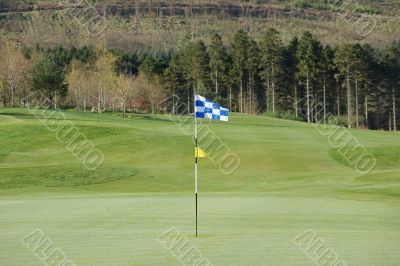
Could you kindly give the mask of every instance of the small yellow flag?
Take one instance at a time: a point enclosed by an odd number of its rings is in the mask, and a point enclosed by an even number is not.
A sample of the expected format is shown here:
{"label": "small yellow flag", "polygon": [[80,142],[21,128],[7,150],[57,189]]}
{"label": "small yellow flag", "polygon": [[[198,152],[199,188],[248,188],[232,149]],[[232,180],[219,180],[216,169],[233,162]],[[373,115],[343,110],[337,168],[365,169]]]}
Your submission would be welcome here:
{"label": "small yellow flag", "polygon": [[201,148],[197,147],[195,147],[195,157],[199,158],[203,158],[208,156],[207,155]]}

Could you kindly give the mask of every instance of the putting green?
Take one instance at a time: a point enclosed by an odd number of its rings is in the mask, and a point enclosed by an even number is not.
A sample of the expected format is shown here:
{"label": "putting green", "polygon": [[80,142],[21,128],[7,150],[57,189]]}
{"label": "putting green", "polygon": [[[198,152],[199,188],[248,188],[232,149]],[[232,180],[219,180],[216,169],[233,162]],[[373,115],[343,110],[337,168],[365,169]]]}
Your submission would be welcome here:
{"label": "putting green", "polygon": [[[231,175],[225,175],[208,159],[200,159],[199,207],[200,237],[194,239],[193,158],[193,145],[190,136],[185,135],[168,116],[131,115],[126,120],[114,113],[98,114],[66,112],[66,118],[104,154],[104,162],[98,170],[90,173],[66,148],[49,129],[26,109],[2,109],[0,115],[0,265],[41,265],[40,256],[27,248],[22,240],[37,229],[52,242],[51,248],[59,248],[75,265],[180,265],[179,259],[173,255],[178,251],[166,248],[158,237],[172,228],[179,230],[188,241],[188,245],[195,247],[214,265],[314,265],[315,253],[300,248],[293,239],[309,230],[348,265],[398,265],[400,242],[400,175],[398,162],[400,157],[400,135],[395,133],[360,130],[348,131],[376,158],[377,164],[372,172],[362,175],[355,171],[314,127],[301,123],[256,116],[232,115],[230,123],[203,121],[240,159],[240,168]],[[53,127],[64,122],[53,120]]]}

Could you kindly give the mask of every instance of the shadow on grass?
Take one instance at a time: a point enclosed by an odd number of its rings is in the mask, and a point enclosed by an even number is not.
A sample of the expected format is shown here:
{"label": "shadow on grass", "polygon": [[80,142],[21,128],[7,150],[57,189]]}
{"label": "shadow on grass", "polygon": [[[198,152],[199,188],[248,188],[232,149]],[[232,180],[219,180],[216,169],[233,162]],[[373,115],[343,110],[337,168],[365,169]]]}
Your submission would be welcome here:
{"label": "shadow on grass", "polygon": [[12,116],[19,117],[17,116],[26,117],[33,117],[33,114],[29,113],[15,112],[0,112],[0,117],[1,115],[6,116]]}
{"label": "shadow on grass", "polygon": [[11,188],[44,187],[60,187],[83,186],[112,182],[135,176],[139,174],[140,170],[136,167],[116,166],[106,167],[108,166],[103,166],[93,171],[86,170],[82,165],[54,165],[52,166],[22,167],[9,168],[5,167],[1,168],[0,175],[0,189]]}

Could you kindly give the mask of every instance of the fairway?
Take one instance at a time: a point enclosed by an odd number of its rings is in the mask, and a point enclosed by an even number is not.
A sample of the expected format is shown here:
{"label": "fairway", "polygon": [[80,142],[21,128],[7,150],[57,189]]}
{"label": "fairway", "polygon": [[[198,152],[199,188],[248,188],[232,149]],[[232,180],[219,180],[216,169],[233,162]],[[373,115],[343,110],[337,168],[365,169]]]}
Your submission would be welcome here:
{"label": "fairway", "polygon": [[[178,258],[160,242],[159,236],[174,227],[214,265],[325,265],[313,262],[311,254],[298,246],[293,239],[310,230],[347,265],[400,265],[400,231],[400,135],[391,132],[358,130],[348,130],[376,159],[376,165],[372,172],[362,176],[352,168],[329,143],[327,137],[322,135],[312,126],[305,123],[275,119],[259,116],[232,114],[229,123],[203,121],[240,159],[240,167],[233,174],[225,175],[207,157],[199,161],[199,238],[194,238],[193,155],[192,136],[186,134],[166,115],[129,114],[124,120],[118,113],[95,114],[70,111],[64,112],[65,117],[104,154],[104,163],[94,171],[88,171],[40,120],[26,109],[1,109],[0,116],[0,265],[44,265],[38,257],[24,245],[23,239],[35,230],[39,230],[76,265],[182,265]],[[62,120],[53,120],[54,127]],[[194,122],[189,119],[188,128]]]}

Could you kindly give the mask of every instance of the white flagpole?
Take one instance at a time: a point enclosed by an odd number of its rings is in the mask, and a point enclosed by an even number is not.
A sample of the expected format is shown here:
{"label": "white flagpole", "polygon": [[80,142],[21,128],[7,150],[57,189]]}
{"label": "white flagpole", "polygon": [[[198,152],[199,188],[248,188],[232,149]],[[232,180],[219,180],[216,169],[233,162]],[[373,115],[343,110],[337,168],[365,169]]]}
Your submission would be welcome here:
{"label": "white flagpole", "polygon": [[[195,156],[195,232],[196,238],[198,235],[198,161],[197,163],[198,157],[198,143],[197,138],[198,140],[197,131],[197,125],[196,110],[194,110],[195,124],[195,153],[196,151]],[[196,105],[195,102],[195,97],[194,99],[194,109]]]}

